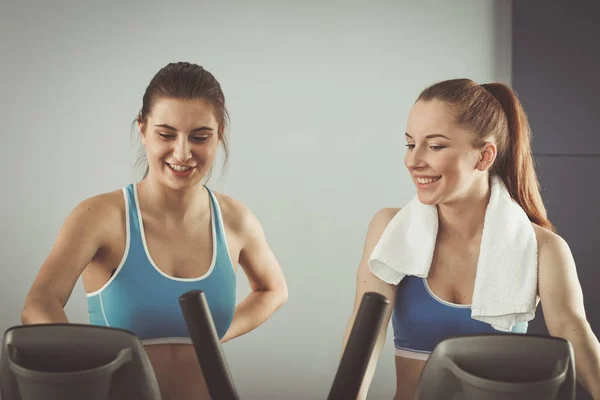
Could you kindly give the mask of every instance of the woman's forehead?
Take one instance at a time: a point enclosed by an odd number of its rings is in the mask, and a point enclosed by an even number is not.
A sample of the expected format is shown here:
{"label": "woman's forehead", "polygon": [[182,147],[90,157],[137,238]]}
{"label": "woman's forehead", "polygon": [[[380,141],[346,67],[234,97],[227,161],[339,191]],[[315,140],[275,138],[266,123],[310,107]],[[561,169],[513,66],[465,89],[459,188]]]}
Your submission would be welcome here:
{"label": "woman's forehead", "polygon": [[428,101],[418,101],[412,108],[409,114],[406,133],[413,138],[424,138],[431,135],[443,135],[451,139],[459,139],[464,130],[456,123],[456,119],[452,113],[450,107],[444,102],[437,100],[432,100]]}

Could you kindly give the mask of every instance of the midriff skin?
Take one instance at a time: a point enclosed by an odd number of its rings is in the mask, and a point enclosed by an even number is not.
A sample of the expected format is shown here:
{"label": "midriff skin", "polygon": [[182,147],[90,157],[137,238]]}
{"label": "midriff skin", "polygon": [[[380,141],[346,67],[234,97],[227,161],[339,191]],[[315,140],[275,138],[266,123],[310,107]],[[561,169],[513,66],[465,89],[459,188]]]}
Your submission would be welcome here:
{"label": "midriff skin", "polygon": [[204,377],[192,345],[184,344],[157,344],[144,347],[153,367],[160,389],[163,400],[210,400],[210,398]]}

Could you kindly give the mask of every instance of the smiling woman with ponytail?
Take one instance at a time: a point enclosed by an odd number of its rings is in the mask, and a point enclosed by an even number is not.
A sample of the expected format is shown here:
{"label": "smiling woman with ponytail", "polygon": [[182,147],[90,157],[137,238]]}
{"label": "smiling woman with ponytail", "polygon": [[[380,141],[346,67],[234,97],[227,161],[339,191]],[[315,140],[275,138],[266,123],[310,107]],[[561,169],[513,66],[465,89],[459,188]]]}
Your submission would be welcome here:
{"label": "smiling woman with ponytail", "polygon": [[[381,253],[388,244],[376,246],[384,237],[388,240],[396,225],[389,224],[401,209],[385,208],[377,212],[370,223],[357,276],[356,300],[366,291],[376,291],[387,297],[393,306],[387,316],[389,322],[393,311],[394,342],[396,350],[397,389],[395,400],[413,399],[420,374],[430,353],[440,341],[453,336],[494,332],[492,325],[472,318],[473,296],[484,227],[493,186],[507,194],[503,201],[516,211],[514,218],[522,218],[505,224],[521,224],[530,237],[532,261],[537,253],[537,272],[531,274],[531,303],[543,302],[545,322],[551,335],[566,338],[574,347],[577,378],[596,400],[600,400],[600,345],[586,319],[582,293],[573,257],[568,245],[557,233],[547,216],[534,166],[531,144],[531,132],[524,110],[514,91],[503,83],[478,84],[469,79],[454,79],[436,83],[424,90],[418,97],[409,114],[406,131],[407,149],[405,163],[416,187],[418,202],[436,207],[438,216],[437,237],[433,245],[433,258],[426,277],[404,274],[395,275],[379,269],[381,264],[371,263],[375,249]],[[411,251],[417,244],[415,219],[405,231],[399,229],[393,243],[396,248],[407,236],[411,245],[405,251]],[[376,345],[360,398],[364,398],[374,372],[374,365],[384,342],[386,328],[382,332]],[[514,333],[526,333],[529,320],[535,316],[535,308],[524,318],[519,318],[510,330]],[[503,281],[525,287],[519,276],[502,277]],[[403,210],[401,222],[420,209],[414,207]],[[536,268],[533,264],[522,265],[501,271],[526,271],[526,267]],[[527,238],[505,235],[508,245]],[[347,329],[352,327],[359,303],[355,300],[355,309]],[[395,264],[406,264],[411,258],[407,256]],[[504,261],[494,258],[491,262],[500,264]],[[515,293],[514,288],[507,287],[507,292]],[[389,257],[383,264],[392,265]],[[537,274],[537,295],[535,286]]]}

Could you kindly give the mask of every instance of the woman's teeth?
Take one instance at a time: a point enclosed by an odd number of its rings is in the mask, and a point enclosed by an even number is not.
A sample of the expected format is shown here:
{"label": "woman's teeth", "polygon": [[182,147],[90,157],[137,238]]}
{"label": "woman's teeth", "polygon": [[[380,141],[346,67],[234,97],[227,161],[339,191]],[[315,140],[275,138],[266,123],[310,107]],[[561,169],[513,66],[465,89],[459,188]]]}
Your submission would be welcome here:
{"label": "woman's teeth", "polygon": [[427,184],[438,181],[441,177],[436,177],[438,178],[416,178],[417,182],[420,184]]}
{"label": "woman's teeth", "polygon": [[178,165],[168,164],[174,171],[180,172],[184,172],[188,171],[192,169],[192,167],[186,166],[182,166]]}

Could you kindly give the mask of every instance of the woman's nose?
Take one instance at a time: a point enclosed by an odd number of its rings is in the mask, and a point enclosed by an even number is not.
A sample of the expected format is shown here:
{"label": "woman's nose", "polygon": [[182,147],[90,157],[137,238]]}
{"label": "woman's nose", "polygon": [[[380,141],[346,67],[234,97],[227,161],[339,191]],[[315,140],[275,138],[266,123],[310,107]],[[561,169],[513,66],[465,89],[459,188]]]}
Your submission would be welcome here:
{"label": "woman's nose", "polygon": [[408,168],[418,168],[426,165],[423,150],[419,147],[414,147],[408,150],[405,156],[405,163]]}
{"label": "woman's nose", "polygon": [[191,158],[191,148],[187,140],[183,138],[178,137],[175,143],[173,151],[173,157],[179,162],[185,162]]}

